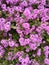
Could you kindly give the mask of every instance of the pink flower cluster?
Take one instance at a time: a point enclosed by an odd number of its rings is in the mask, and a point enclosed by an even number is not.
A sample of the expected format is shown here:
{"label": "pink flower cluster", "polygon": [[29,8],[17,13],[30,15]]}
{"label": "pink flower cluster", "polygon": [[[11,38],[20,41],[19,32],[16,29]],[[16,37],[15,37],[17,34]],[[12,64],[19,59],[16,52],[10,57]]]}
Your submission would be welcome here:
{"label": "pink flower cluster", "polygon": [[3,65],[4,65],[4,63],[7,65],[49,65],[49,0],[0,0],[0,64]]}

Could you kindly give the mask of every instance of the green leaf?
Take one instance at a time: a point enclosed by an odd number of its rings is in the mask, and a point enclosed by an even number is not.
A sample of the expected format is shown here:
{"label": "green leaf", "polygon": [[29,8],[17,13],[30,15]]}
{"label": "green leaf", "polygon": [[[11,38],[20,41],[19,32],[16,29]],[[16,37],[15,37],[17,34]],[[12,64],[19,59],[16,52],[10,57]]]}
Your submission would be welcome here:
{"label": "green leaf", "polygon": [[15,40],[19,40],[19,35],[16,31],[15,29],[11,29],[9,32],[11,35],[12,33],[12,39]]}
{"label": "green leaf", "polygon": [[22,24],[21,26],[20,24],[20,29],[23,30]]}
{"label": "green leaf", "polygon": [[14,40],[18,40],[19,39],[19,35],[16,33],[17,34],[13,34],[12,37]]}
{"label": "green leaf", "polygon": [[35,10],[38,6],[38,4],[33,4],[32,6]]}
{"label": "green leaf", "polygon": [[32,27],[32,24],[33,26],[35,22],[33,20],[29,20],[30,27]]}
{"label": "green leaf", "polygon": [[46,0],[46,4],[49,4],[49,0]]}
{"label": "green leaf", "polygon": [[2,11],[2,17],[5,18],[6,18],[6,12],[3,13]]}
{"label": "green leaf", "polygon": [[46,42],[49,42],[49,38],[45,39],[48,41]]}

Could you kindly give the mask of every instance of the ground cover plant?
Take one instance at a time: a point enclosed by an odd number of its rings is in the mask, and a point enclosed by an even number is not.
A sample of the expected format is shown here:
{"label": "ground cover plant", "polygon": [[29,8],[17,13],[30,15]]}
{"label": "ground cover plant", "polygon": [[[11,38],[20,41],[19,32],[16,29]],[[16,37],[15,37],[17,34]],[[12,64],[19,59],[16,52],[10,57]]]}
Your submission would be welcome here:
{"label": "ground cover plant", "polygon": [[49,0],[0,0],[0,65],[49,65]]}

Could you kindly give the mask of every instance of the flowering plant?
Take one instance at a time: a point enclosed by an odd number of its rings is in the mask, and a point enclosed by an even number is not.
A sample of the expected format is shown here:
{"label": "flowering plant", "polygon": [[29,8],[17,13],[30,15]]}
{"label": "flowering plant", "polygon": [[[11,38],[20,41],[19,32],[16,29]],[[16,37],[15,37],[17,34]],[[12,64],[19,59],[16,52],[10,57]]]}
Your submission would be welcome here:
{"label": "flowering plant", "polygon": [[49,0],[0,0],[0,65],[49,65]]}

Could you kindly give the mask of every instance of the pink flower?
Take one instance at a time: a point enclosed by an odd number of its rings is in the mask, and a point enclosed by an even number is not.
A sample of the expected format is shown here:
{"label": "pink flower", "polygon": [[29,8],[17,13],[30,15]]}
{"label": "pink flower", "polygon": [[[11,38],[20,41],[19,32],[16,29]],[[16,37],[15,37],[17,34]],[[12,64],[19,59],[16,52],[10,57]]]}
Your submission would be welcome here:
{"label": "pink flower", "polygon": [[44,61],[45,64],[49,65],[49,59],[47,58],[45,58]]}
{"label": "pink flower", "polygon": [[26,29],[30,28],[30,24],[28,23],[23,23],[22,26],[25,30]]}
{"label": "pink flower", "polygon": [[15,41],[11,40],[9,40],[9,45],[10,47],[14,47],[15,45]]}
{"label": "pink flower", "polygon": [[41,49],[38,49],[37,51],[37,55],[40,56],[41,56]]}
{"label": "pink flower", "polygon": [[35,50],[36,50],[37,47],[36,44],[30,43],[29,45],[30,49]]}
{"label": "pink flower", "polygon": [[29,9],[27,8],[26,8],[23,13],[27,19],[30,19],[31,17],[31,13]]}
{"label": "pink flower", "polygon": [[20,37],[22,38],[19,38],[19,42],[21,46],[22,46],[26,45],[24,43],[24,38]]}

